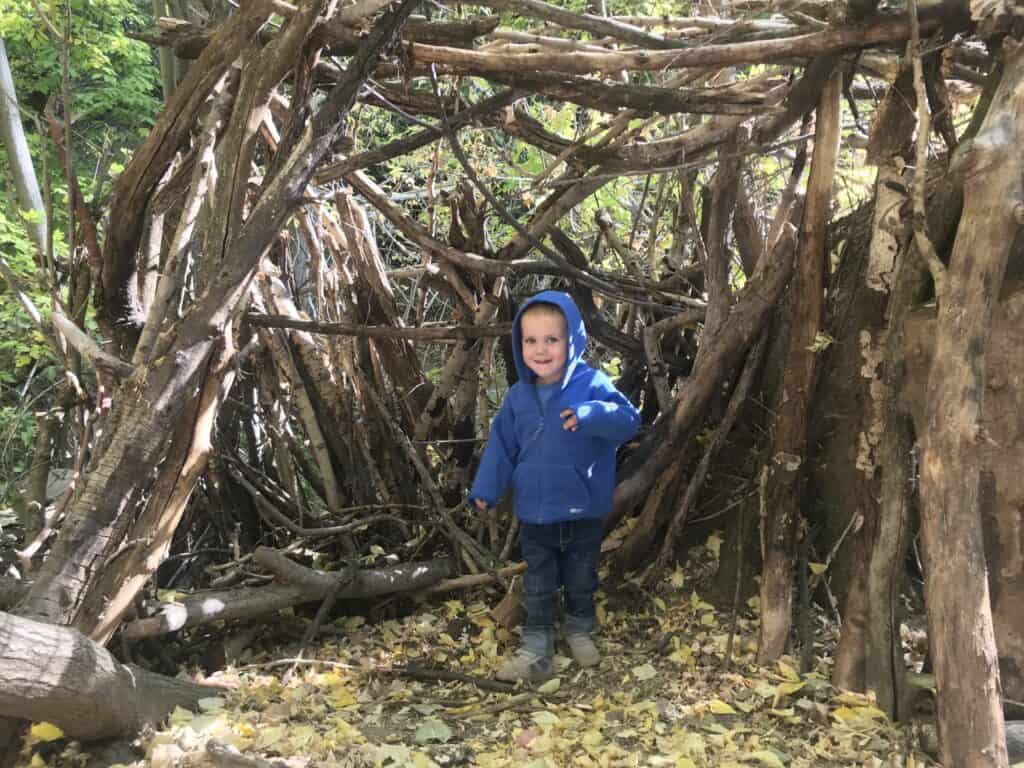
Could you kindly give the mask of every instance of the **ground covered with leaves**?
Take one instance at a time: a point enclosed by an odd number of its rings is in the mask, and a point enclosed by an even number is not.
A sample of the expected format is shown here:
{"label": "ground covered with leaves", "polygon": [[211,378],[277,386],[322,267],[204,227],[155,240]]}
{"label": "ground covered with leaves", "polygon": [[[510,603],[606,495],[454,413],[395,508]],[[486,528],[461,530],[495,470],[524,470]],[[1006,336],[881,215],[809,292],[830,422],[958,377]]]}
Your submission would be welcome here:
{"label": "ground covered with leaves", "polygon": [[[370,624],[358,616],[340,617],[328,631],[334,633],[297,661],[295,646],[249,651],[240,663],[205,679],[228,687],[228,693],[203,701],[202,712],[177,711],[163,729],[146,735],[136,745],[146,756],[119,764],[160,768],[183,765],[286,766],[293,768],[467,766],[537,768],[560,766],[768,766],[899,766],[903,768],[932,764],[919,749],[912,729],[893,727],[867,697],[831,687],[827,656],[818,656],[816,670],[801,676],[791,658],[765,669],[756,665],[756,602],[745,605],[736,622],[729,670],[722,669],[733,618],[701,599],[699,581],[678,569],[655,587],[642,587],[638,579],[610,587],[599,595],[601,664],[583,671],[564,655],[556,657],[556,676],[540,686],[504,691],[485,691],[472,682],[420,679],[423,670],[444,671],[491,682],[504,653],[516,648],[517,635],[497,625],[490,612],[494,599],[480,595],[427,603],[405,618]],[[34,767],[75,763],[76,745],[47,750],[44,742],[60,733],[38,725],[24,762]],[[222,746],[219,756],[210,754],[210,741]],[[290,614],[280,621],[301,621]]]}

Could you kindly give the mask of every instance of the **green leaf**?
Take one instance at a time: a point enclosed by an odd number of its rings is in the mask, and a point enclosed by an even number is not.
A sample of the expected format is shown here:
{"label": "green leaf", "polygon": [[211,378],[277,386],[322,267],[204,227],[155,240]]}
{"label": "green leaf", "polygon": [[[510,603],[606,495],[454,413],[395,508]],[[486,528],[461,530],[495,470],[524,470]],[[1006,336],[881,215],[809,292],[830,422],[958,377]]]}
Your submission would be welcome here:
{"label": "green leaf", "polygon": [[452,730],[444,723],[438,720],[426,720],[417,729],[414,738],[417,744],[424,744],[430,742],[446,743],[452,738]]}

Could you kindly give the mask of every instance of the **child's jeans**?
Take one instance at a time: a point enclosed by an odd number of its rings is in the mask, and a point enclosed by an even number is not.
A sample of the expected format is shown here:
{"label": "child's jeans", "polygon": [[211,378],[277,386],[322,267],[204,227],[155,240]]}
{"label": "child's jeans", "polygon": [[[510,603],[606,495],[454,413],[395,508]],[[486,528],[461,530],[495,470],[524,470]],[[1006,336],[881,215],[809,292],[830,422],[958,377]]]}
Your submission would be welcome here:
{"label": "child's jeans", "polygon": [[524,578],[527,619],[523,631],[523,648],[544,657],[553,655],[559,588],[565,587],[565,614],[563,630],[566,635],[589,633],[594,629],[596,618],[593,597],[598,585],[598,566],[604,523],[602,519],[582,519],[541,525],[523,523],[520,528],[520,546],[527,568]]}

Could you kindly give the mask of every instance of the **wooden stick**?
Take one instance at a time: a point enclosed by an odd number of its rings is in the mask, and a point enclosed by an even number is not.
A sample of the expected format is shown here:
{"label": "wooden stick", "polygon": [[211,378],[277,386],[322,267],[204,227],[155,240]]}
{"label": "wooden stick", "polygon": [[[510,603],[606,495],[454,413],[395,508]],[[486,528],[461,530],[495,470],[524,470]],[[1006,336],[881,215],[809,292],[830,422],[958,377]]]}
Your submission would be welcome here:
{"label": "wooden stick", "polygon": [[[828,53],[838,53],[881,45],[904,42],[911,37],[910,23],[904,17],[888,17],[870,24],[832,28],[816,32],[771,40],[720,45],[690,46],[683,50],[640,50],[600,53],[577,51],[569,53],[530,53],[513,55],[466,50],[412,43],[409,47],[413,62],[422,65],[438,65],[440,74],[474,74],[548,71],[574,74],[611,73],[622,71],[656,71],[697,67],[726,66],[819,56]],[[932,30],[939,23],[933,16],[924,31]]]}
{"label": "wooden stick", "polygon": [[483,690],[507,693],[516,689],[514,684],[497,681],[442,669],[429,669],[411,665],[376,671],[403,677],[425,681],[461,682],[472,684]]}

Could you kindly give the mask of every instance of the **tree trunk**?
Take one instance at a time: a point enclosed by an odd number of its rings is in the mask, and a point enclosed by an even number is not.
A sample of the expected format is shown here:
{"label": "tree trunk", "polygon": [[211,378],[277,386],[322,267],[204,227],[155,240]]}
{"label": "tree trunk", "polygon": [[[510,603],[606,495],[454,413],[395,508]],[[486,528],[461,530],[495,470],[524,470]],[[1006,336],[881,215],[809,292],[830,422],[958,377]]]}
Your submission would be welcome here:
{"label": "tree trunk", "polygon": [[0,613],[0,674],[5,682],[0,688],[0,716],[50,722],[60,727],[68,737],[83,740],[99,739],[134,733],[145,723],[158,723],[178,706],[194,708],[199,699],[219,694],[222,689],[153,674],[143,669],[120,664],[102,647],[75,630]]}
{"label": "tree trunk", "polygon": [[1024,195],[1019,147],[1024,139],[1024,54],[1007,37],[1005,73],[979,132],[958,163],[964,175],[964,207],[948,270],[936,275],[938,299],[935,356],[928,383],[922,439],[921,496],[929,634],[938,690],[938,718],[943,763],[952,766],[1007,766],[1007,759],[998,662],[993,629],[979,506],[980,482],[978,444],[988,439],[980,418],[985,382],[986,349],[993,308],[1002,285],[1009,253],[1024,221]]}
{"label": "tree trunk", "polygon": [[760,593],[761,621],[758,656],[759,663],[770,663],[784,653],[792,621],[793,559],[799,513],[799,479],[802,475],[806,445],[808,408],[815,384],[816,362],[815,340],[822,326],[825,267],[825,232],[839,143],[841,75],[832,76],[822,95],[817,114],[815,140],[796,272],[791,290],[793,319],[781,397],[772,449],[768,460],[770,464],[764,537],[765,548]]}
{"label": "tree trunk", "polygon": [[46,213],[22,125],[12,76],[3,39],[0,37],[0,139],[7,150],[7,154],[20,203],[24,210],[36,214],[37,218],[26,222],[30,237],[39,250],[40,259],[44,264],[47,257],[47,224]]}
{"label": "tree trunk", "polygon": [[[901,365],[899,350],[886,342],[908,308],[913,295],[892,299],[900,263],[907,264],[907,226],[900,212],[908,199],[905,180],[900,170],[911,156],[916,100],[910,69],[906,67],[887,91],[878,108],[867,146],[868,161],[878,165],[868,243],[855,232],[847,239],[830,313],[836,341],[829,359],[829,373],[818,393],[819,408],[830,415],[818,425],[823,435],[815,495],[836,512],[831,530],[839,532],[857,515],[864,521],[853,534],[851,556],[839,562],[838,578],[842,586],[842,624],[832,677],[835,685],[857,691],[865,690],[866,665],[885,662],[866,652],[873,632],[889,630],[873,627],[869,614],[874,609],[868,595],[871,567],[880,525],[880,485],[902,466],[885,462],[879,455],[894,448],[891,444],[898,433],[886,429],[886,424],[897,425],[888,411],[889,397],[899,393],[886,387],[899,385],[894,374]],[[882,570],[902,572],[902,562],[874,560]],[[876,688],[881,708],[888,711],[886,693]],[[853,274],[847,288],[846,272]],[[876,682],[885,676],[872,673]],[[841,417],[832,421],[833,412]]]}

